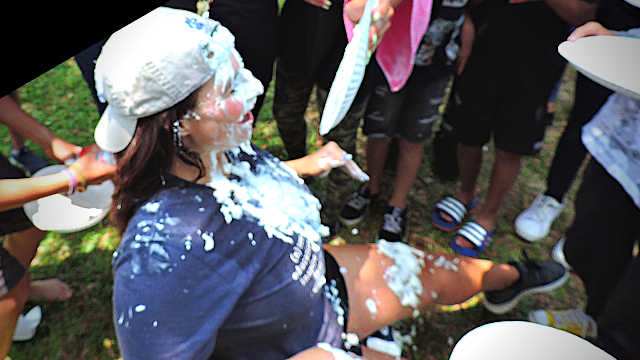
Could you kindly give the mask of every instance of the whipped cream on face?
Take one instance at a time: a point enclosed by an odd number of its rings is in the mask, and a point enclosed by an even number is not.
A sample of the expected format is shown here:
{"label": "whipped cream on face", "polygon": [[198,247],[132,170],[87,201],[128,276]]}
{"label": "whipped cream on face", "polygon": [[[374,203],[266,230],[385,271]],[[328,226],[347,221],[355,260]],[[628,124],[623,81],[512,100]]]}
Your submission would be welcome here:
{"label": "whipped cream on face", "polygon": [[263,86],[243,65],[241,58],[235,49],[218,49],[215,55],[217,69],[215,75],[200,88],[195,109],[187,113],[186,117],[190,120],[195,121],[206,120],[215,122],[215,126],[210,125],[207,130],[214,151],[218,152],[230,149],[238,146],[251,138],[252,126],[250,110],[254,107],[257,96],[263,93]]}

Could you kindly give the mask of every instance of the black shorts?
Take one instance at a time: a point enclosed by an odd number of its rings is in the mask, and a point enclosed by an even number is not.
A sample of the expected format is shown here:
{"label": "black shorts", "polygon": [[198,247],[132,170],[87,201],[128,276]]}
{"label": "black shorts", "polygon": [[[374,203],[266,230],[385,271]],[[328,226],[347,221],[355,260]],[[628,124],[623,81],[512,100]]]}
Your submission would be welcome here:
{"label": "black shorts", "polygon": [[14,256],[12,255],[0,244],[0,296],[3,296],[16,286],[25,274],[26,270]]}
{"label": "black shorts", "polygon": [[[2,236],[13,233],[23,231],[33,227],[33,225],[24,212],[22,207],[17,208],[0,212],[0,236]],[[20,170],[11,164],[4,155],[0,154],[0,179],[15,179],[24,178],[25,174]]]}
{"label": "black shorts", "polygon": [[[325,268],[326,289],[331,295],[327,297],[325,309],[324,323],[320,331],[318,341],[328,343],[335,347],[361,355],[361,350],[359,344],[347,344],[343,336],[346,332],[349,315],[348,298],[346,284],[342,275],[338,264],[333,256],[329,252],[324,250]],[[331,304],[337,300],[339,302],[338,306],[344,311],[343,318],[343,325],[339,326],[336,316],[336,312],[330,309],[335,305]],[[332,300],[330,297],[338,298]]]}
{"label": "black shorts", "polygon": [[526,156],[535,155],[541,150],[546,128],[549,122],[546,109],[549,93],[534,97],[527,96],[522,93],[493,92],[479,84],[474,84],[467,81],[460,83],[454,83],[447,111],[446,122],[453,125],[455,135],[459,142],[466,146],[479,147],[487,143],[492,137],[496,147],[513,154]]}
{"label": "black shorts", "polygon": [[378,64],[374,63],[366,70],[371,72],[375,82],[364,118],[363,133],[369,138],[386,138],[399,137],[413,143],[418,143],[428,140],[431,136],[433,126],[439,116],[439,107],[443,100],[446,88],[450,79],[449,75],[436,77],[429,73],[429,68],[416,66],[404,87],[396,92],[392,92],[388,83]]}

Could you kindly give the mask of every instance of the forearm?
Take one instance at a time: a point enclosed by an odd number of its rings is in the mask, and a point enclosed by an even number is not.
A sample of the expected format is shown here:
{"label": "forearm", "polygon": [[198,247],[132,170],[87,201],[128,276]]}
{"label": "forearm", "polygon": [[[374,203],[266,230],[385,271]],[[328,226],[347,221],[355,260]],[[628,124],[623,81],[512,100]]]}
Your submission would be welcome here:
{"label": "forearm", "polygon": [[590,3],[580,0],[544,0],[561,18],[570,24],[575,26],[579,26],[591,20],[595,19],[597,4],[595,3]]}
{"label": "forearm", "polygon": [[69,177],[62,172],[46,176],[17,179],[6,179],[0,180],[0,211],[3,211],[19,207],[31,201],[47,196],[59,193],[67,192],[69,189]]}
{"label": "forearm", "polygon": [[22,110],[18,104],[8,95],[0,98],[0,122],[4,124],[21,135],[31,140],[39,146],[46,149],[51,146],[51,144],[56,137],[54,134],[43,125],[31,116]]}

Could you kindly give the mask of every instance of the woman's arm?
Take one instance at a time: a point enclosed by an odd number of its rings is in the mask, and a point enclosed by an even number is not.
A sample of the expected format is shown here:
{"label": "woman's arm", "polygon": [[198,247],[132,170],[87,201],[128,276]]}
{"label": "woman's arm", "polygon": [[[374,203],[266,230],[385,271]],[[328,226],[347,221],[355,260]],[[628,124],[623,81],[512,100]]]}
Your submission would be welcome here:
{"label": "woman's arm", "polygon": [[[62,172],[46,176],[16,179],[4,179],[0,180],[0,211],[3,211],[19,207],[29,202],[46,196],[69,191],[70,187],[70,178],[68,174]],[[115,166],[98,161],[96,157],[98,149],[97,146],[92,146],[89,151],[77,160],[70,168],[73,172],[81,186],[98,184],[108,179],[114,174]]]}
{"label": "woman's arm", "polygon": [[44,149],[46,155],[55,160],[60,162],[74,157],[79,154],[82,148],[65,141],[53,133],[49,129],[23,110],[9,95],[0,98],[0,123],[2,123],[23,136],[31,140],[36,144]]}

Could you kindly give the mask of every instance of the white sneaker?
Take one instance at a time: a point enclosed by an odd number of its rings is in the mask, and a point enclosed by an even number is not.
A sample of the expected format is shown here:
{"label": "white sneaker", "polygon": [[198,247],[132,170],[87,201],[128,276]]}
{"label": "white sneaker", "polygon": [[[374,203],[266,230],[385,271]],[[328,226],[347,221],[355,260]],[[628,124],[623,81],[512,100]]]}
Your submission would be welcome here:
{"label": "white sneaker", "polygon": [[24,341],[29,340],[34,337],[37,328],[42,318],[42,314],[40,306],[35,306],[25,315],[20,314],[14,331],[13,340],[16,341]]}
{"label": "white sneaker", "polygon": [[529,208],[521,213],[515,220],[515,229],[517,234],[524,239],[531,242],[538,241],[545,238],[548,234],[553,221],[558,217],[564,206],[564,203],[560,203],[552,197],[541,194],[534,199]]}
{"label": "white sneaker", "polygon": [[552,259],[561,264],[567,269],[570,271],[571,267],[568,263],[565,258],[563,249],[564,247],[565,242],[565,238],[563,236],[556,244],[553,248],[551,253]]}

